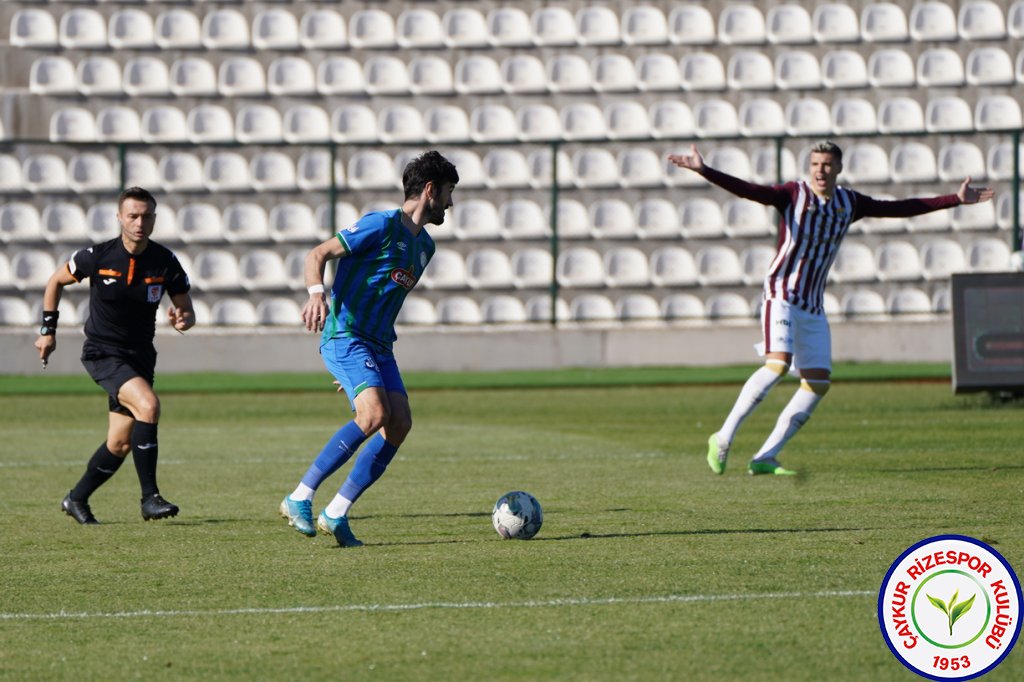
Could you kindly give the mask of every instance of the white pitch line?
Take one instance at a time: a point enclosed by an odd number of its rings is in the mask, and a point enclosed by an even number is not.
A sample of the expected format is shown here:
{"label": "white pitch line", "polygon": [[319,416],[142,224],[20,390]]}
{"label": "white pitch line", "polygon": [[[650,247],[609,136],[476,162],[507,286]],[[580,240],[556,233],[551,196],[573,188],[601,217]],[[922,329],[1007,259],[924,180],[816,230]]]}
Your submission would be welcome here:
{"label": "white pitch line", "polygon": [[436,609],[494,609],[539,608],[633,604],[646,604],[703,603],[725,601],[783,600],[792,599],[864,597],[876,595],[875,591],[855,590],[704,595],[672,595],[641,597],[573,598],[547,600],[507,602],[433,602],[403,604],[358,604],[326,606],[246,608],[211,610],[153,610],[110,612],[61,612],[36,614],[26,613],[0,613],[0,621],[78,620],[192,617],[213,617],[247,615],[288,614],[311,614],[349,612],[394,612]]}

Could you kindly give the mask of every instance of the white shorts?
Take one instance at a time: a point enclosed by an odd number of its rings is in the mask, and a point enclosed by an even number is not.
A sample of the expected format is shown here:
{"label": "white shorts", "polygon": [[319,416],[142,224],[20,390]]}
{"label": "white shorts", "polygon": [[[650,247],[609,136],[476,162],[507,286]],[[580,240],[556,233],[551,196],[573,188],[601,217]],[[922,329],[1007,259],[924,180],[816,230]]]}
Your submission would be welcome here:
{"label": "white shorts", "polygon": [[825,314],[812,314],[782,300],[770,299],[764,302],[761,311],[763,342],[756,347],[760,356],[772,352],[780,352],[792,354],[791,370],[804,369],[825,369],[831,371],[831,337],[829,324]]}

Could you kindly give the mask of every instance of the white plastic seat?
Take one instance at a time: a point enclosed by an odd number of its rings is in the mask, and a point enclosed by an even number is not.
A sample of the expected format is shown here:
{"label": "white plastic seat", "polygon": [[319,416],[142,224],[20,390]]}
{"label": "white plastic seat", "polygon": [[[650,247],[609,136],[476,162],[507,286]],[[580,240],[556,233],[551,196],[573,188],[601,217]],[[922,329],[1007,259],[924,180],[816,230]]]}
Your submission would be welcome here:
{"label": "white plastic seat", "polygon": [[297,180],[294,162],[286,153],[278,151],[266,151],[255,154],[250,161],[249,168],[249,176],[254,190],[258,192],[293,191],[297,189]]}
{"label": "white plastic seat", "polygon": [[269,66],[267,72],[267,90],[270,95],[279,96],[297,96],[312,95],[316,93],[316,78],[313,66],[306,59],[296,56],[285,56],[275,59]]}
{"label": "white plastic seat", "polygon": [[[560,198],[555,211],[555,219],[557,223],[558,235],[560,239],[590,239],[590,227],[588,210],[579,200]],[[544,208],[545,214],[549,214],[552,210],[550,206]]]}
{"label": "white plastic seat", "polygon": [[651,284],[657,287],[667,287],[694,286],[698,284],[699,278],[696,261],[690,251],[680,246],[668,246],[656,250],[651,253],[649,260],[649,268]]}
{"label": "white plastic seat", "polygon": [[987,230],[997,229],[997,221],[994,202],[989,201],[982,203],[956,206],[952,211],[951,222],[953,229],[958,231]]}
{"label": "white plastic seat", "polygon": [[659,155],[649,148],[639,147],[631,147],[619,152],[616,160],[620,186],[624,188],[648,188],[661,187],[666,183],[662,168],[663,162]]}
{"label": "white plastic seat", "polygon": [[29,78],[29,92],[38,95],[59,95],[72,94],[77,91],[77,78],[74,65],[68,58],[57,55],[45,55],[35,60],[30,67]]}
{"label": "white plastic seat", "polygon": [[126,61],[123,71],[122,87],[126,95],[133,96],[165,96],[171,93],[168,67],[163,61],[155,57],[143,56]]}
{"label": "white plastic seat", "polygon": [[504,251],[494,248],[479,248],[471,252],[466,259],[466,277],[468,286],[472,289],[499,290],[512,289],[513,273],[510,258]]}
{"label": "white plastic seat", "polygon": [[669,39],[673,45],[713,45],[717,39],[714,19],[707,8],[696,3],[675,5],[669,13],[667,20]]}
{"label": "white plastic seat", "polygon": [[300,104],[291,107],[285,112],[282,122],[282,136],[285,141],[292,143],[311,143],[326,142],[331,140],[330,119],[326,111],[320,107],[312,104]]}
{"label": "white plastic seat", "polygon": [[890,163],[893,181],[899,183],[912,183],[931,182],[937,179],[938,174],[936,158],[931,146],[918,142],[905,142],[895,146],[890,153]]}
{"label": "white plastic seat", "polygon": [[[460,179],[458,187],[468,189],[477,189],[485,187],[487,179],[480,157],[472,149],[457,148],[444,151],[444,155],[458,170]],[[431,228],[432,235],[438,226],[435,226]]]}
{"label": "white plastic seat", "polygon": [[840,303],[842,314],[849,318],[859,317],[864,318],[872,318],[881,317],[886,314],[886,302],[878,292],[867,289],[857,289],[844,294]]}
{"label": "white plastic seat", "polygon": [[926,50],[919,55],[917,62],[917,70],[916,74],[918,83],[921,87],[962,86],[965,81],[964,65],[958,53],[949,47],[934,47]]}
{"label": "white plastic seat", "polygon": [[871,87],[878,88],[909,88],[915,85],[916,76],[914,61],[908,53],[901,49],[890,49],[875,50],[867,60],[868,82]]}
{"label": "white plastic seat", "polygon": [[478,142],[514,141],[518,135],[518,126],[515,115],[509,107],[501,104],[483,104],[474,108],[470,114],[469,121],[469,134],[471,139]]}
{"label": "white plastic seat", "polygon": [[999,40],[1006,37],[1006,27],[1002,10],[999,5],[991,0],[966,0],[960,5],[957,28],[960,38],[965,41],[988,40]]}
{"label": "white plastic seat", "polygon": [[312,242],[322,238],[313,210],[306,204],[291,202],[284,202],[276,205],[270,210],[268,218],[270,238],[275,242]]}
{"label": "white plastic seat", "polygon": [[653,5],[630,5],[623,11],[620,28],[623,43],[630,46],[657,45],[667,44],[669,39],[667,20],[661,9]]}
{"label": "white plastic seat", "polygon": [[905,96],[888,97],[880,103],[878,109],[878,131],[885,134],[899,134],[925,132],[924,114],[920,105],[915,99]]}
{"label": "white plastic seat", "polygon": [[743,321],[753,316],[753,312],[749,303],[738,293],[728,292],[711,295],[705,303],[706,312],[708,319],[722,322]]}
{"label": "white plastic seat", "polygon": [[358,10],[353,13],[349,20],[349,45],[354,49],[384,49],[396,47],[397,43],[396,30],[394,21],[388,13],[380,9],[373,8]]}
{"label": "white plastic seat", "polygon": [[179,96],[207,96],[217,94],[217,71],[209,61],[200,57],[184,57],[174,61],[169,70],[169,86],[172,93]]}
{"label": "white plastic seat", "polygon": [[895,3],[881,2],[865,6],[861,14],[861,38],[868,42],[899,42],[906,41],[909,35],[906,15],[901,7]]}
{"label": "white plastic seat", "polygon": [[536,94],[546,92],[548,84],[546,68],[543,62],[536,56],[529,54],[519,54],[510,56],[503,60],[500,67],[503,90],[509,94]]}
{"label": "white plastic seat", "polygon": [[437,324],[437,315],[433,304],[427,299],[414,295],[410,295],[405,300],[396,320],[396,325],[432,325]]}
{"label": "white plastic seat", "polygon": [[768,269],[775,256],[776,252],[774,248],[764,245],[754,245],[743,250],[739,255],[743,281],[746,286],[756,285],[763,280]]}
{"label": "white plastic seat", "polygon": [[497,94],[501,92],[503,87],[503,80],[500,67],[494,59],[486,55],[478,54],[472,54],[461,58],[456,63],[454,69],[454,86],[456,93],[461,95],[482,94]]}
{"label": "white plastic seat", "polygon": [[124,142],[138,142],[141,138],[141,123],[138,113],[134,109],[124,106],[112,106],[100,110],[96,117],[96,129],[97,139],[101,141]]}
{"label": "white plastic seat", "polygon": [[446,11],[442,18],[442,25],[445,45],[450,48],[475,48],[488,46],[489,31],[486,20],[480,10],[470,7],[456,6]]}
{"label": "white plastic seat", "polygon": [[765,17],[757,7],[748,5],[727,5],[722,8],[718,18],[718,41],[726,45],[752,45],[765,43],[767,39]]}
{"label": "white plastic seat", "polygon": [[142,115],[141,122],[143,141],[151,143],[178,142],[185,142],[188,138],[188,128],[185,114],[181,110],[171,106],[157,106],[146,110]]}
{"label": "white plastic seat", "polygon": [[731,103],[724,99],[711,98],[701,101],[694,111],[697,135],[702,138],[725,137],[736,137],[739,133],[739,120],[737,112]]}
{"label": "white plastic seat", "polygon": [[373,95],[407,95],[410,90],[410,82],[407,68],[404,62],[396,57],[388,55],[375,55],[366,60],[363,66],[366,93]]}
{"label": "white plastic seat", "polygon": [[832,131],[832,118],[828,105],[823,101],[816,98],[804,97],[797,99],[793,99],[788,102],[784,111],[785,123],[785,132],[789,135],[803,134],[820,135],[829,135]]}
{"label": "white plastic seat", "polygon": [[530,19],[524,10],[514,6],[503,6],[491,10],[487,16],[487,29],[490,44],[495,47],[524,47],[533,45],[533,31]]}
{"label": "white plastic seat", "polygon": [[838,134],[843,135],[865,133],[875,133],[878,129],[875,108],[868,100],[856,97],[837,98],[832,107],[833,130]]}
{"label": "white plastic seat", "polygon": [[202,28],[198,17],[192,10],[183,8],[171,8],[160,12],[154,21],[155,42],[161,49],[176,50],[193,49],[202,46]]}
{"label": "white plastic seat", "polygon": [[529,199],[514,198],[504,202],[497,208],[497,220],[500,238],[507,240],[520,240],[543,239],[550,237],[549,218],[544,213],[539,204]]}
{"label": "white plastic seat", "polygon": [[855,10],[848,5],[837,3],[824,3],[816,6],[812,16],[813,32],[816,41],[823,44],[834,43],[856,42],[860,40],[859,20]]}
{"label": "white plastic seat", "polygon": [[287,288],[288,279],[281,256],[275,251],[268,249],[255,249],[244,253],[238,261],[239,281],[242,287],[249,291],[262,291],[282,289]]}
{"label": "white plastic seat", "polygon": [[525,158],[517,149],[505,147],[492,149],[482,158],[482,162],[487,187],[494,189],[526,188],[530,186],[531,180],[530,170]]}
{"label": "white plastic seat", "polygon": [[[1010,142],[1001,142],[990,146],[987,155],[987,177],[994,181],[1012,180],[1014,171],[1014,145]],[[1018,156],[1017,163],[1019,169],[1024,169],[1024,145],[1017,149]]]}
{"label": "white plastic seat", "polygon": [[15,253],[11,258],[11,268],[12,282],[15,288],[22,291],[35,291],[44,289],[48,280],[55,270],[57,266],[53,257],[47,251],[32,249],[23,249]]}
{"label": "white plastic seat", "polygon": [[53,14],[48,9],[34,8],[21,8],[14,12],[11,21],[9,32],[9,40],[11,45],[16,47],[49,48],[57,47],[59,43],[58,26]]}
{"label": "white plastic seat", "polygon": [[[224,239],[231,243],[264,243],[270,241],[268,216],[266,211],[261,205],[249,202],[231,204],[224,209],[222,216],[222,224]],[[283,273],[283,261],[281,267]]]}
{"label": "white plastic seat", "polygon": [[284,297],[271,297],[260,300],[256,305],[255,312],[258,324],[266,326],[298,327],[302,325],[301,307],[294,300]]}
{"label": "white plastic seat", "polygon": [[251,33],[252,47],[256,50],[285,50],[298,49],[300,45],[298,20],[292,12],[281,8],[269,8],[258,12],[253,19]]}
{"label": "white plastic seat", "polygon": [[571,288],[591,288],[604,286],[605,274],[602,255],[597,251],[587,247],[570,247],[559,254],[556,266],[556,275],[560,286]]}
{"label": "white plastic seat", "polygon": [[588,211],[592,234],[595,239],[631,239],[636,237],[635,217],[630,204],[619,198],[602,198],[591,204]]}
{"label": "white plastic seat", "polygon": [[735,251],[728,246],[720,245],[712,245],[701,248],[696,255],[696,260],[698,271],[698,281],[703,286],[736,286],[743,283],[743,273],[741,264]]}
{"label": "white plastic seat", "polygon": [[553,160],[550,148],[545,147],[531,152],[527,158],[527,163],[530,169],[531,177],[531,186],[537,189],[549,189],[554,183],[554,171],[552,167],[553,163],[557,163],[557,183],[559,187],[575,187],[575,178],[572,160],[564,149],[560,149]]}
{"label": "white plastic seat", "polygon": [[957,40],[957,21],[953,10],[948,3],[929,0],[922,0],[914,3],[909,16],[909,32],[912,40],[920,42],[953,41]]}
{"label": "white plastic seat", "polygon": [[549,250],[540,248],[530,247],[515,251],[511,256],[512,284],[517,289],[531,289],[544,288],[551,285],[553,273],[553,259]]}
{"label": "white plastic seat", "polygon": [[59,44],[66,49],[99,49],[107,47],[106,28],[106,22],[98,10],[87,8],[73,8],[62,13],[59,23]]}
{"label": "white plastic seat", "polygon": [[201,24],[202,29],[201,40],[204,47],[209,50],[242,50],[250,48],[250,35],[248,21],[240,11],[228,8],[221,8],[206,13]]}
{"label": "white plastic seat", "polygon": [[299,23],[299,42],[301,47],[306,50],[324,50],[343,49],[348,46],[348,34],[346,21],[336,10],[327,8],[320,8],[305,12]]}
{"label": "white plastic seat", "polygon": [[224,236],[221,212],[211,204],[203,202],[194,202],[181,207],[177,212],[177,228],[176,232],[185,243],[214,243],[222,241]]}
{"label": "white plastic seat", "polygon": [[485,199],[471,198],[459,202],[453,207],[451,216],[452,228],[456,237],[465,240],[495,240],[500,238],[498,212],[493,203]]}
{"label": "white plastic seat", "polygon": [[1012,85],[1015,80],[1014,65],[1012,59],[1005,49],[995,46],[985,46],[972,49],[965,60],[966,80],[969,85],[978,86],[993,86]]}
{"label": "white plastic seat", "polygon": [[239,152],[225,151],[220,151],[212,154],[203,161],[203,183],[207,190],[213,192],[252,191],[252,186],[250,180],[248,162]]}
{"label": "white plastic seat", "polygon": [[96,124],[92,113],[83,108],[75,107],[68,107],[57,110],[51,118],[50,125],[49,139],[56,142],[73,141],[95,141],[97,137]]}
{"label": "white plastic seat", "polygon": [[683,88],[688,91],[713,91],[724,90],[727,85],[724,65],[718,56],[710,52],[694,52],[684,56],[679,63],[679,70]]}
{"label": "white plastic seat", "polygon": [[739,130],[742,135],[748,137],[754,137],[777,136],[785,133],[786,125],[785,114],[782,107],[774,98],[753,98],[742,101],[737,115],[739,122]]}
{"label": "white plastic seat", "polygon": [[647,256],[640,249],[633,247],[613,247],[604,254],[603,263],[605,274],[605,286],[612,288],[635,287],[647,287],[651,282]]}
{"label": "white plastic seat", "polygon": [[162,179],[158,164],[155,158],[150,155],[138,152],[129,151],[126,155],[124,174],[126,186],[157,187],[162,185]]}
{"label": "white plastic seat", "polygon": [[1019,130],[1024,124],[1024,119],[1018,100],[1012,96],[996,94],[982,96],[978,98],[975,108],[974,119],[974,128],[980,131],[999,130]]}
{"label": "white plastic seat", "polygon": [[[341,230],[354,225],[359,219],[361,214],[354,205],[346,202],[335,202],[334,226],[331,225],[330,204],[326,203],[319,205],[315,213],[318,230],[322,233],[328,235],[335,234]],[[430,233],[434,236],[433,226]]]}
{"label": "white plastic seat", "polygon": [[115,176],[113,164],[104,155],[88,152],[74,155],[69,159],[67,167],[68,183],[71,190],[78,193],[100,193],[113,191],[118,188],[118,180]]}
{"label": "white plastic seat", "polygon": [[614,303],[606,296],[599,294],[582,294],[573,298],[570,304],[569,316],[572,321],[585,323],[594,322],[613,322],[618,318]]}
{"label": "white plastic seat", "polygon": [[582,46],[601,46],[616,45],[621,42],[620,24],[618,15],[609,7],[595,5],[593,6],[584,6],[577,10],[575,18],[576,28],[576,42]]}
{"label": "white plastic seat", "polygon": [[658,101],[651,105],[648,112],[652,137],[658,138],[679,137],[686,137],[694,135],[696,131],[696,123],[691,108],[685,103],[678,100],[671,99]]}
{"label": "white plastic seat", "polygon": [[87,240],[85,214],[82,208],[75,204],[64,202],[55,202],[49,204],[43,209],[40,220],[44,239],[50,243],[81,244]]}
{"label": "white plastic seat", "polygon": [[236,114],[235,125],[235,136],[238,141],[244,143],[279,142],[283,140],[283,124],[279,111],[272,106],[261,104],[254,104],[241,107]]}
{"label": "white plastic seat", "polygon": [[936,314],[946,315],[950,313],[952,307],[951,296],[951,289],[947,286],[937,289],[931,298],[932,306],[932,312]]}
{"label": "white plastic seat", "polygon": [[944,182],[962,182],[964,178],[970,177],[976,181],[986,178],[986,167],[983,153],[979,147],[972,142],[952,142],[942,146],[939,151],[938,158],[938,178]]}
{"label": "white plastic seat", "polygon": [[951,274],[958,272],[964,272],[968,269],[963,249],[957,242],[947,238],[936,238],[923,243],[920,250],[922,274],[926,280],[944,280],[949,279]]}
{"label": "white plastic seat", "polygon": [[549,105],[545,104],[530,104],[517,110],[515,114],[519,140],[524,141],[537,141],[556,140],[561,138],[563,133],[559,112]]}
{"label": "white plastic seat", "polygon": [[736,177],[745,179],[750,177],[752,170],[749,157],[744,150],[736,146],[726,144],[711,150],[707,153],[705,160],[708,165]]}
{"label": "white plastic seat", "polygon": [[896,240],[898,241],[889,241],[879,246],[876,256],[879,280],[884,282],[899,281],[915,281],[921,279],[920,259],[917,249],[909,242]]}
{"label": "white plastic seat", "polygon": [[454,79],[451,66],[447,60],[437,56],[428,55],[415,58],[408,64],[408,75],[410,92],[414,95],[450,95],[454,93]]}
{"label": "white plastic seat", "polygon": [[195,143],[220,142],[234,141],[234,122],[230,113],[224,107],[213,104],[203,104],[190,111],[186,118],[189,140]]}
{"label": "white plastic seat", "polygon": [[225,298],[214,303],[211,309],[211,321],[214,326],[240,326],[244,327],[255,326],[258,322],[255,308],[249,300],[241,298]]}
{"label": "white plastic seat", "polygon": [[723,228],[727,236],[735,238],[769,236],[772,232],[774,211],[769,207],[750,201],[739,199],[728,199],[723,206]]}
{"label": "white plastic seat", "polygon": [[54,154],[42,153],[27,157],[22,166],[22,175],[25,188],[32,193],[63,193],[68,191],[67,167],[62,159]]}
{"label": "white plastic seat", "polygon": [[1024,0],[1017,0],[1008,8],[1006,18],[1007,30],[1009,37],[1018,39],[1024,38]]}
{"label": "white plastic seat", "polygon": [[932,311],[932,301],[925,292],[915,287],[905,287],[890,293],[886,299],[886,312],[890,315],[896,316],[909,315],[930,315]]}
{"label": "white plastic seat", "polygon": [[971,131],[974,127],[973,115],[970,107],[965,100],[955,95],[940,96],[929,99],[925,109],[925,119],[927,132],[954,132]]}
{"label": "white plastic seat", "polygon": [[775,86],[783,90],[796,90],[819,89],[822,85],[821,69],[818,60],[812,53],[802,50],[792,50],[779,54],[775,61],[774,72]]}
{"label": "white plastic seat", "polygon": [[564,106],[560,113],[560,118],[563,138],[568,141],[591,140],[603,139],[607,137],[608,130],[604,114],[597,105],[589,102],[574,102]]}
{"label": "white plastic seat", "polygon": [[847,49],[841,49],[828,52],[822,57],[821,64],[822,83],[827,88],[834,89],[863,88],[868,86],[868,74],[866,62],[858,52]]}
{"label": "white plastic seat", "polygon": [[16,327],[17,326],[29,326],[38,322],[38,316],[33,315],[31,308],[26,301],[19,297],[9,296],[2,296],[0,299],[0,326]]}
{"label": "white plastic seat", "polygon": [[911,232],[945,232],[951,229],[951,212],[947,210],[939,210],[912,217],[906,221],[906,229]]}
{"label": "white plastic seat", "polygon": [[1003,239],[989,237],[976,239],[969,244],[966,251],[966,259],[969,272],[1003,272],[1011,269],[1011,249]]}
{"label": "white plastic seat", "polygon": [[446,290],[463,289],[467,287],[467,273],[463,257],[459,252],[445,248],[438,248],[423,274],[420,281],[423,286],[428,289]]}
{"label": "white plastic seat", "polygon": [[619,186],[619,177],[615,158],[607,149],[596,147],[585,147],[575,152],[572,158],[573,168],[577,186],[584,189],[593,189]]}
{"label": "white plastic seat", "polygon": [[643,92],[678,91],[682,86],[679,64],[670,54],[657,52],[638,56],[635,65],[636,81],[636,87]]}
{"label": "white plastic seat", "polygon": [[479,306],[471,297],[458,295],[445,297],[438,301],[436,310],[439,323],[445,325],[478,325],[484,323],[483,315]]}
{"label": "white plastic seat", "polygon": [[591,69],[593,81],[593,87],[596,92],[603,93],[614,92],[614,93],[635,91],[639,88],[634,62],[627,56],[620,54],[607,54],[596,57],[591,63]]}
{"label": "white plastic seat", "polygon": [[667,321],[697,322],[702,320],[708,316],[703,301],[695,295],[686,293],[676,293],[664,297],[660,304],[661,316]]}
{"label": "white plastic seat", "polygon": [[255,58],[246,56],[236,56],[228,58],[221,63],[218,74],[218,91],[225,97],[248,97],[261,96],[267,93],[266,77],[263,68]]}
{"label": "white plastic seat", "polygon": [[679,207],[680,223],[683,239],[710,238],[719,238],[725,236],[724,227],[724,219],[720,204],[712,198],[698,196],[683,201]]}
{"label": "white plastic seat", "polygon": [[[469,119],[465,111],[460,106],[449,104],[441,104],[426,110],[423,115],[424,138],[430,143],[463,142],[469,141]],[[460,177],[460,186],[464,186],[461,180],[463,168],[459,167]]]}
{"label": "white plastic seat", "polygon": [[542,6],[534,10],[531,17],[531,23],[534,45],[541,47],[564,47],[577,45],[577,29],[574,14],[564,7],[554,6]]}
{"label": "white plastic seat", "polygon": [[350,157],[347,169],[348,184],[353,189],[395,189],[400,185],[390,158],[386,153],[378,150],[361,150],[356,152]]}
{"label": "white plastic seat", "polygon": [[869,141],[851,145],[844,155],[844,173],[850,183],[881,183],[890,181],[890,172],[888,155],[882,147]]}
{"label": "white plastic seat", "polygon": [[0,204],[0,239],[3,243],[14,242],[34,242],[43,240],[41,223],[39,211],[32,204],[21,202]]}
{"label": "white plastic seat", "polygon": [[317,91],[323,95],[340,95],[366,93],[366,84],[362,65],[353,58],[345,56],[332,56],[320,62],[317,68]]}
{"label": "white plastic seat", "polygon": [[425,141],[425,134],[422,117],[419,110],[415,107],[403,104],[387,106],[381,109],[378,120],[378,132],[380,140],[385,143],[416,143]]}
{"label": "white plastic seat", "polygon": [[377,141],[378,137],[377,124],[377,116],[369,106],[361,104],[348,104],[340,107],[333,112],[331,119],[331,138],[338,143]]}
{"label": "white plastic seat", "polygon": [[592,73],[588,62],[582,56],[574,54],[560,54],[547,61],[547,74],[549,90],[554,93],[583,93],[592,91],[593,87]]}
{"label": "white plastic seat", "polygon": [[738,91],[774,89],[775,85],[774,66],[770,58],[762,52],[751,50],[741,50],[732,54],[728,61],[726,70],[727,74],[727,85],[729,89]]}
{"label": "white plastic seat", "polygon": [[612,140],[645,138],[650,136],[650,128],[647,109],[641,103],[634,101],[622,101],[609,104],[604,108],[603,115],[605,120],[607,137]]}
{"label": "white plastic seat", "polygon": [[870,247],[863,243],[847,240],[840,248],[829,274],[829,279],[842,284],[872,282],[877,279],[878,273],[875,257]]}
{"label": "white plastic seat", "polygon": [[681,230],[678,212],[675,206],[667,199],[654,197],[639,200],[633,205],[634,220],[636,227],[636,236],[641,239],[678,239],[681,235]]}
{"label": "white plastic seat", "polygon": [[659,320],[663,315],[658,301],[653,297],[647,294],[638,294],[634,293],[620,297],[615,303],[615,310],[616,318],[626,322],[633,321]]}
{"label": "white plastic seat", "polygon": [[0,194],[11,193],[19,193],[23,191],[22,164],[16,157],[10,154],[0,154]]}
{"label": "white plastic seat", "polygon": [[121,69],[117,62],[113,59],[105,56],[91,55],[80,61],[76,70],[77,86],[79,92],[83,95],[119,95],[123,93]]}
{"label": "white plastic seat", "polygon": [[481,304],[481,312],[484,322],[490,324],[510,324],[525,323],[527,319],[527,312],[524,303],[514,296],[502,294],[488,297]]}
{"label": "white plastic seat", "polygon": [[798,44],[811,43],[814,39],[810,13],[803,7],[795,4],[786,4],[770,8],[766,15],[766,36],[769,43],[778,44]]}

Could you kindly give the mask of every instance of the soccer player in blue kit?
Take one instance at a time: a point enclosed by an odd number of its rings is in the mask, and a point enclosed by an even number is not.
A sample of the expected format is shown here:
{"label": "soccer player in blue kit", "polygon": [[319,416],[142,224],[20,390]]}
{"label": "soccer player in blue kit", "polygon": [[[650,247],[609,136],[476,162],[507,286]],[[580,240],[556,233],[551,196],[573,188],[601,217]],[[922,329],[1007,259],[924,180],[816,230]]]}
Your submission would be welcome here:
{"label": "soccer player in blue kit", "polygon": [[[434,253],[436,246],[424,226],[443,222],[459,177],[455,166],[436,151],[428,151],[409,162],[403,172],[404,201],[399,209],[369,213],[311,250],[305,261],[304,277],[310,296],[301,313],[308,331],[321,331],[320,353],[324,363],[348,397],[356,416],[332,436],[293,492],[282,500],[279,511],[298,532],[313,538],[318,530],[333,535],[341,547],[354,547],[363,544],[352,533],[347,516],[352,505],[383,474],[413,425],[408,398],[392,349],[396,337],[393,325],[408,292],[415,286]],[[322,482],[341,467],[367,439],[369,441],[335,497],[313,522],[312,505],[313,495]],[[336,258],[339,262],[328,303],[322,285],[326,263]]]}

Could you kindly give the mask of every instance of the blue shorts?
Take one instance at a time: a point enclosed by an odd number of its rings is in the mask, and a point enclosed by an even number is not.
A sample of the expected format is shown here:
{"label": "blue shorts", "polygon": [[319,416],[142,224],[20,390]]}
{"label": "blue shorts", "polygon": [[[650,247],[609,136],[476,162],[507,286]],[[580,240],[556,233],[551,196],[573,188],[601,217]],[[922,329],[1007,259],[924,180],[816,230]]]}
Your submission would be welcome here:
{"label": "blue shorts", "polygon": [[354,411],[354,399],[365,389],[371,387],[383,387],[387,393],[396,392],[407,395],[394,355],[389,351],[377,350],[362,340],[354,338],[339,338],[329,340],[321,346],[320,353],[328,370],[338,381],[348,397]]}

